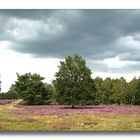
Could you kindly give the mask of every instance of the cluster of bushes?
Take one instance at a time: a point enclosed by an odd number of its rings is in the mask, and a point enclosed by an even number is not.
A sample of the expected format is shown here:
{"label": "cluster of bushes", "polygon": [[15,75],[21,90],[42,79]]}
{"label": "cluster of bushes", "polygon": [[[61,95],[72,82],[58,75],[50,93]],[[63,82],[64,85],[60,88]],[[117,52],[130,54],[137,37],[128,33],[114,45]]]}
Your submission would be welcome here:
{"label": "cluster of bushes", "polygon": [[18,98],[16,93],[14,92],[5,92],[7,93],[2,92],[1,94],[0,92],[0,99],[17,99]]}
{"label": "cluster of bushes", "polygon": [[17,99],[18,97],[18,95],[16,91],[15,92],[15,87],[16,86],[12,85],[9,90],[10,91],[3,93],[5,92],[0,93],[0,99]]}
{"label": "cluster of bushes", "polygon": [[133,78],[130,82],[126,82],[126,80],[122,77],[119,79],[114,79],[106,78],[104,81],[102,78],[98,77],[94,79],[94,80],[96,87],[96,98],[95,102],[98,104],[115,104],[115,103],[120,105],[121,104],[130,104],[139,105],[140,103],[140,79]]}
{"label": "cluster of bushes", "polygon": [[37,74],[25,73],[27,74],[21,75],[17,74],[17,80],[14,85],[13,84],[7,93],[1,93],[0,95],[0,99],[11,99],[22,98],[28,104],[45,104],[56,103],[66,105],[70,105],[73,107],[76,105],[87,105],[110,104],[135,104],[139,105],[140,103],[140,79],[135,79],[137,78],[132,79],[130,82],[126,82],[126,81],[123,77],[119,79],[115,79],[107,78],[105,80],[101,79],[103,78],[97,77],[94,79],[91,78],[91,71],[86,65],[86,61],[82,57],[78,55],[73,55],[75,56],[66,56],[65,61],[61,61],[60,64],[58,72],[55,75],[56,79],[51,83],[53,84],[48,84],[43,82],[44,78]]}

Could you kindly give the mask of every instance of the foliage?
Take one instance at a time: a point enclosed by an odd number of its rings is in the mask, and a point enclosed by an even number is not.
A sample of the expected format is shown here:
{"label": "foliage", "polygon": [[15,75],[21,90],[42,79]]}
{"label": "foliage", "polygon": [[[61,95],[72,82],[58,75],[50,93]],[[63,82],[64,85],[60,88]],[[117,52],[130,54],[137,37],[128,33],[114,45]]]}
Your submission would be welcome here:
{"label": "foliage", "polygon": [[52,84],[45,83],[45,87],[46,87],[48,93],[48,97],[49,101],[48,102],[52,104],[57,104],[56,99],[56,93],[54,85]]}
{"label": "foliage", "polygon": [[94,80],[96,90],[95,97],[95,104],[97,105],[102,103],[101,97],[102,95],[101,96],[102,93],[101,88],[103,81],[103,79],[99,77],[96,77]]}
{"label": "foliage", "polygon": [[127,88],[127,84],[126,80],[122,77],[119,79],[112,80],[113,82],[112,95],[111,94],[110,99],[111,103],[116,103],[120,105],[121,104],[125,104],[126,102],[126,98]]}
{"label": "foliage", "polygon": [[10,91],[3,93],[5,92],[1,93],[0,94],[0,99],[17,99],[18,97],[18,95],[16,91],[15,92],[15,87],[16,86],[12,85],[9,90]]}
{"label": "foliage", "polygon": [[139,105],[140,105],[140,79],[139,77],[138,81],[135,92],[133,93],[134,103],[132,104]]}
{"label": "foliage", "polygon": [[35,74],[27,73],[23,75],[21,75],[17,74],[18,79],[17,80],[15,83],[15,90],[20,98],[22,98],[25,102],[26,100],[27,104],[47,104],[48,102],[48,93],[44,83],[41,81],[45,79],[38,74]]}
{"label": "foliage", "polygon": [[126,82],[126,80],[122,77],[119,79],[114,79],[106,78],[105,80],[101,79],[103,78],[97,77],[93,80],[95,81],[96,89],[96,100],[97,104],[130,104],[135,104],[140,105],[140,79],[135,79],[137,78],[132,79],[130,82]]}
{"label": "foliage", "polygon": [[56,74],[56,80],[54,81],[54,85],[56,89],[56,94],[57,94],[56,98],[58,103],[60,104],[64,104],[71,105],[74,107],[76,105],[84,105],[91,104],[94,102],[95,92],[95,87],[94,82],[91,77],[91,73],[90,69],[86,66],[86,62],[82,57],[78,55],[73,55],[75,56],[68,56],[66,57],[64,63],[62,60],[60,63],[59,70]]}
{"label": "foliage", "polygon": [[109,98],[113,93],[113,89],[112,91],[113,87],[113,84],[111,78],[106,78],[102,83],[100,89],[100,95],[99,96],[102,104],[109,104]]}

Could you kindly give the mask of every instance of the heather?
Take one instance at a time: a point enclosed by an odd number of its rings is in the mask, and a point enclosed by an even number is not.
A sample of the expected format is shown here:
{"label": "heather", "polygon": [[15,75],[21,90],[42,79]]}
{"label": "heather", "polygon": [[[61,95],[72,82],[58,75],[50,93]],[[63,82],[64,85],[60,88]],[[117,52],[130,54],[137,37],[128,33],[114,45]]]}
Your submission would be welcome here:
{"label": "heather", "polygon": [[3,105],[0,105],[0,130],[3,131],[9,130],[12,131],[136,131],[140,130],[140,106],[128,105],[119,106],[117,105],[108,105],[92,106],[88,106],[84,107],[79,106],[73,109],[69,106],[51,105],[41,105],[43,106],[35,105],[34,106],[28,105],[20,105],[19,106],[18,101]]}
{"label": "heather", "polygon": [[11,110],[17,114],[22,115],[27,115],[31,114],[36,115],[42,115],[40,116],[47,115],[60,115],[65,116],[63,115],[79,114],[77,115],[85,114],[102,113],[119,114],[140,114],[140,106],[134,105],[124,105],[120,106],[116,105],[108,105],[90,106],[78,106],[73,109],[71,109],[71,106],[53,105],[46,105],[38,106],[34,105],[34,106],[21,105],[20,104],[19,109],[13,110]]}

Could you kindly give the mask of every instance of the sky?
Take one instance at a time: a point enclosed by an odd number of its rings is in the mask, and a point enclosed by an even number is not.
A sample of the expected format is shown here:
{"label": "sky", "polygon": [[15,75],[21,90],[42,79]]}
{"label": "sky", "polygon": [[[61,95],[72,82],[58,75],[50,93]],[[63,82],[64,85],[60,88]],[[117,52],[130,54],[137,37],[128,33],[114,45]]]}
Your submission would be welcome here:
{"label": "sky", "polygon": [[37,73],[44,77],[45,77],[45,82],[51,83],[52,80],[55,79],[54,75],[58,70],[58,66],[62,60],[63,61],[66,56],[71,55],[78,54],[85,58],[88,66],[91,70],[93,79],[97,76],[104,78],[108,77],[115,78],[120,78],[122,75],[129,82],[134,76],[139,77],[140,75],[140,10],[42,10],[0,10],[0,72],[2,84],[2,91],[4,92],[8,91],[9,87],[13,84],[17,78],[15,73],[23,74],[29,72],[33,73]]}

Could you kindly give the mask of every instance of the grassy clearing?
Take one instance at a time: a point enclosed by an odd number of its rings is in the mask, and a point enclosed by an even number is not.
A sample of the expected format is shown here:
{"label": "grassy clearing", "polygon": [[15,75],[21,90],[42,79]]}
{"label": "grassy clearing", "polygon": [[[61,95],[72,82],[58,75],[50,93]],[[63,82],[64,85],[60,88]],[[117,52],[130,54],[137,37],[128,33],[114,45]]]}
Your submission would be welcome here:
{"label": "grassy clearing", "polygon": [[80,115],[78,115],[74,114],[62,116],[64,115],[50,115],[40,116],[29,114],[31,115],[17,115],[11,112],[12,109],[16,109],[16,107],[10,104],[8,105],[1,105],[0,108],[0,131],[12,130],[13,131],[19,130],[20,131],[64,131],[68,130],[72,131],[76,130],[77,131],[123,131],[133,131],[140,130],[140,114],[125,115],[106,113],[100,113]]}

